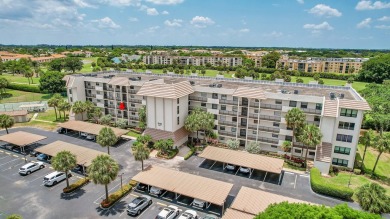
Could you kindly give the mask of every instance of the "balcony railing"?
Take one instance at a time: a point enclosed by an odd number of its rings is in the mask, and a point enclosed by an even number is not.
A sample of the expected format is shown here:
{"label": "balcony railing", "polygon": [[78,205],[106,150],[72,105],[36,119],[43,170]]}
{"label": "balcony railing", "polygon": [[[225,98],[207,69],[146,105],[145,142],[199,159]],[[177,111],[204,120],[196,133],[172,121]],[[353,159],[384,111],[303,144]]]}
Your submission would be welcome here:
{"label": "balcony railing", "polygon": [[[258,126],[258,130],[261,131],[276,133],[279,133],[280,129],[279,128],[269,127],[262,126]],[[257,125],[248,125],[249,130],[250,129],[257,130]]]}
{"label": "balcony railing", "polygon": [[218,123],[220,125],[236,126],[237,126],[237,122],[228,121],[222,120],[224,121],[219,120]]}
{"label": "balcony railing", "polygon": [[95,89],[95,86],[86,86],[87,89]]}
{"label": "balcony railing", "polygon": [[129,98],[128,101],[134,103],[142,103],[142,100],[138,99]]}
{"label": "balcony railing", "polygon": [[233,111],[219,110],[219,114],[228,115],[236,116],[237,114],[238,113]]}
{"label": "balcony railing", "polygon": [[96,94],[91,94],[87,93],[86,96],[88,97],[92,97],[96,98]]}
{"label": "balcony railing", "polygon": [[116,100],[121,101],[122,98],[120,97],[115,97]]}
{"label": "balcony railing", "polygon": [[128,109],[129,111],[136,112],[139,110],[136,108],[131,107],[131,108]]}
{"label": "balcony railing", "polygon": [[110,91],[114,91],[114,88],[105,87],[107,88],[104,90]]}
{"label": "balcony railing", "polygon": [[254,102],[250,103],[250,107],[257,107],[258,109],[259,105],[259,102],[255,102],[253,103]]}
{"label": "balcony railing", "polygon": [[248,135],[248,139],[252,140],[256,140],[257,139],[259,141],[268,143],[277,144],[279,143],[279,140],[278,139],[274,139],[265,137],[259,137],[255,135]]}
{"label": "balcony railing", "polygon": [[105,104],[104,106],[107,108],[115,108],[115,105],[113,104]]}
{"label": "balcony railing", "polygon": [[220,104],[227,104],[234,105],[238,105],[238,101],[229,100],[225,100],[221,99],[219,101]]}
{"label": "balcony railing", "polygon": [[[294,147],[305,148],[306,148],[306,145],[302,144],[304,143],[299,142],[295,142],[293,143]],[[312,147],[310,146],[307,148],[311,149],[315,149],[317,147]]]}
{"label": "balcony railing", "polygon": [[104,98],[107,99],[115,99],[113,98],[115,97],[111,96],[104,95]]}
{"label": "balcony railing", "polygon": [[136,94],[138,92],[135,90],[128,90],[128,93],[132,94]]}
{"label": "balcony railing", "polygon": [[259,107],[266,109],[270,109],[281,110],[282,108],[282,106],[281,105],[269,104],[261,104],[261,106]]}
{"label": "balcony railing", "polygon": [[257,114],[250,113],[249,116],[251,118],[257,119],[258,118],[262,120],[278,121],[282,120],[281,119],[281,117],[275,116],[260,115],[260,116]]}
{"label": "balcony railing", "polygon": [[132,120],[137,120],[138,122],[139,118],[138,116],[129,116],[129,119]]}
{"label": "balcony railing", "polygon": [[191,96],[189,96],[189,100],[201,101],[202,102],[207,102],[207,98],[203,97]]}
{"label": "balcony railing", "polygon": [[320,115],[322,112],[322,110],[314,109],[304,108],[302,108],[300,109],[306,113],[312,114],[316,114]]}
{"label": "balcony railing", "polygon": [[198,108],[203,111],[207,111],[208,110],[204,107],[198,106],[189,106],[189,110],[193,110],[197,108]]}
{"label": "balcony railing", "polygon": [[227,136],[236,137],[236,132],[230,132],[219,130],[218,129],[218,134]]}

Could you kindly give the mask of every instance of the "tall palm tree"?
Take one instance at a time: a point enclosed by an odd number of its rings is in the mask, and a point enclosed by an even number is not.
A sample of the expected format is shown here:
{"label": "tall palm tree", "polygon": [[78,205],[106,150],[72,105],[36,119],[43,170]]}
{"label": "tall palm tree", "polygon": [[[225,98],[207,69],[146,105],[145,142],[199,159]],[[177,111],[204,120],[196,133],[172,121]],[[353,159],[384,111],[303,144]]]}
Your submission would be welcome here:
{"label": "tall palm tree", "polygon": [[85,106],[83,102],[81,101],[77,101],[73,104],[72,109],[72,111],[76,114],[80,114],[81,112],[81,117],[82,121],[84,121],[83,114],[85,111]]}
{"label": "tall palm tree", "polygon": [[286,115],[285,118],[287,125],[288,128],[292,129],[293,133],[292,131],[293,137],[292,135],[291,153],[291,157],[292,159],[293,155],[294,142],[296,142],[297,135],[298,135],[301,129],[305,126],[306,122],[306,116],[302,110],[298,108],[293,108],[289,110]]}
{"label": "tall palm tree", "polygon": [[376,137],[375,142],[374,148],[378,151],[378,155],[372,171],[372,176],[374,176],[377,165],[380,157],[383,153],[384,152],[390,152],[390,133],[382,133]]}
{"label": "tall palm tree", "polygon": [[107,147],[108,153],[109,155],[110,153],[110,149],[109,151],[110,146],[114,146],[117,141],[118,140],[113,130],[109,127],[104,127],[99,131],[99,135],[97,137],[97,143],[103,147]]}
{"label": "tall palm tree", "polygon": [[198,117],[198,115],[201,110],[202,109],[197,108],[191,112],[187,117],[185,120],[185,122],[184,126],[186,130],[192,133],[192,132],[196,132],[197,134],[197,141],[198,143],[199,139],[198,133],[200,129],[199,115]]}
{"label": "tall palm tree", "polygon": [[84,104],[84,110],[87,114],[87,115],[93,112],[93,111],[95,107],[95,105],[90,101],[85,101]]}
{"label": "tall palm tree", "polygon": [[61,95],[57,93],[53,95],[48,101],[48,105],[49,107],[53,107],[55,111],[56,121],[58,118],[57,113],[57,109],[59,102],[63,99]]}
{"label": "tall palm tree", "polygon": [[69,182],[68,175],[69,171],[75,167],[76,167],[77,164],[76,155],[73,154],[69,151],[62,151],[58,153],[57,154],[57,155],[52,158],[51,163],[54,169],[54,170],[59,171],[65,172],[66,176],[66,179],[67,187],[69,187]]}
{"label": "tall palm tree", "polygon": [[70,102],[69,104],[66,100],[62,99],[59,103],[58,105],[58,109],[60,113],[62,111],[64,114],[63,120],[65,121],[66,119],[66,111],[69,111],[71,108]]}
{"label": "tall palm tree", "polygon": [[149,158],[150,151],[147,147],[147,143],[144,144],[140,142],[138,142],[138,143],[133,149],[133,154],[136,161],[140,161],[141,162],[142,172],[144,168],[144,162],[143,164],[144,160],[150,159]]}
{"label": "tall palm tree", "polygon": [[87,169],[88,175],[92,180],[95,184],[100,184],[105,186],[106,200],[108,200],[108,184],[115,180],[118,175],[119,170],[119,166],[117,162],[108,155],[100,155],[93,159],[91,164]]}
{"label": "tall palm tree", "polygon": [[376,183],[369,183],[362,186],[357,190],[356,194],[359,204],[363,210],[368,211],[372,213],[379,214],[383,213],[388,212],[390,211],[390,199],[386,194],[386,190],[378,184]]}
{"label": "tall palm tree", "polygon": [[374,140],[375,134],[374,136],[374,131],[371,129],[367,130],[369,131],[364,132],[364,134],[359,138],[359,142],[365,146],[364,151],[362,159],[360,169],[361,167],[361,171],[363,171],[365,157],[367,148],[372,146]]}
{"label": "tall palm tree", "polygon": [[9,134],[8,128],[12,127],[14,124],[14,118],[10,116],[5,114],[1,114],[0,117],[0,126],[1,128],[5,128],[7,134]]}
{"label": "tall palm tree", "polygon": [[320,144],[321,144],[322,138],[322,134],[320,130],[316,125],[311,124],[305,126],[302,131],[301,138],[302,141],[306,147],[305,163],[305,167],[306,165],[309,146],[311,147],[315,147]]}

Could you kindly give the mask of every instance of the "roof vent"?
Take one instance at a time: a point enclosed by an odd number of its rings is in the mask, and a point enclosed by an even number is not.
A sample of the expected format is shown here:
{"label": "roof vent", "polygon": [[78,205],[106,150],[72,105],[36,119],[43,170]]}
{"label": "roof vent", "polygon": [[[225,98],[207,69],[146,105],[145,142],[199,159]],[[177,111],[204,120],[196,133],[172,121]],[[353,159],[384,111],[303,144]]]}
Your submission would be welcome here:
{"label": "roof vent", "polygon": [[332,92],[329,94],[330,99],[332,100],[336,99],[336,94]]}
{"label": "roof vent", "polygon": [[291,93],[287,90],[283,89],[282,88],[281,93],[285,94],[289,94]]}
{"label": "roof vent", "polygon": [[195,85],[195,82],[193,81],[189,81],[192,86]]}
{"label": "roof vent", "polygon": [[217,86],[216,84],[217,88],[221,88],[222,86],[222,84],[217,84]]}
{"label": "roof vent", "polygon": [[294,94],[298,94],[299,92],[299,90],[294,90]]}
{"label": "roof vent", "polygon": [[340,93],[342,94],[339,94],[339,98],[342,99],[344,99],[345,96],[344,93]]}
{"label": "roof vent", "polygon": [[216,84],[214,83],[212,84],[210,84],[209,87],[216,87]]}

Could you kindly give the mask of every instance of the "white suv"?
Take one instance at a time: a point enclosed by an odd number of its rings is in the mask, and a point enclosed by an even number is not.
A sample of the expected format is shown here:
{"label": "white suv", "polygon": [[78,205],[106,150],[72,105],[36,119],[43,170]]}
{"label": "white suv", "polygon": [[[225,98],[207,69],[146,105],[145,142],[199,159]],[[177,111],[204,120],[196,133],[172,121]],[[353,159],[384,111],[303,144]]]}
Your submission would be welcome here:
{"label": "white suv", "polygon": [[[55,171],[55,172],[49,174],[44,177],[43,184],[47,186],[52,186],[57,184],[57,183],[62,181],[66,179],[66,176],[64,172]],[[69,175],[70,177],[70,174]]]}
{"label": "white suv", "polygon": [[179,208],[175,206],[171,205],[170,205],[167,207],[163,208],[161,212],[156,216],[156,219],[172,219],[178,216],[180,212]]}
{"label": "white suv", "polygon": [[45,167],[43,163],[44,162],[34,162],[36,163],[31,162],[27,164],[26,164],[20,168],[19,169],[19,174],[24,175],[28,175],[35,171],[36,171]]}

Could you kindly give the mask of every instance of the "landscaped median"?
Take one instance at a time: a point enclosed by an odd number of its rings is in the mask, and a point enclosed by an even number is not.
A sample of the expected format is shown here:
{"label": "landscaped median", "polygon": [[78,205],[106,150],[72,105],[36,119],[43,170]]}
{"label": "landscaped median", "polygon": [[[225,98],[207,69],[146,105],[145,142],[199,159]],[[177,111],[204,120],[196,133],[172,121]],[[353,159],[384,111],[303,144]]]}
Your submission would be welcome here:
{"label": "landscaped median", "polygon": [[72,184],[70,186],[63,189],[63,193],[70,193],[76,190],[89,183],[90,181],[91,180],[87,177],[85,178],[79,179],[79,180]]}
{"label": "landscaped median", "polygon": [[129,193],[136,184],[136,182],[132,180],[127,184],[123,185],[123,187],[118,189],[118,190],[113,193],[109,194],[108,200],[104,199],[100,204],[100,207],[104,209],[108,209],[109,208],[122,198]]}
{"label": "landscaped median", "polygon": [[196,148],[194,147],[190,147],[190,151],[184,156],[184,160],[186,160],[190,158],[196,151]]}
{"label": "landscaped median", "polygon": [[345,200],[351,200],[354,193],[352,189],[345,186],[335,185],[327,183],[327,181],[322,178],[320,171],[316,168],[312,168],[310,174],[310,179],[312,190],[317,193]]}

